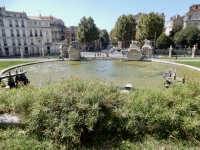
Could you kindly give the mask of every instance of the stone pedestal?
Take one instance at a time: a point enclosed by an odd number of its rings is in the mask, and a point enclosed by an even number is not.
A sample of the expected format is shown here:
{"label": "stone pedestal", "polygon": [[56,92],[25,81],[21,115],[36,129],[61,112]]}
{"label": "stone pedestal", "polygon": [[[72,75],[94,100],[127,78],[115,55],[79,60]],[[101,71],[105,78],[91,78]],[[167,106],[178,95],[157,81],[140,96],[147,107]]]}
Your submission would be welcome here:
{"label": "stone pedestal", "polygon": [[169,57],[171,57],[172,51],[172,45],[170,45],[169,52]]}
{"label": "stone pedestal", "polygon": [[68,47],[67,39],[63,40],[65,41],[61,41],[59,49],[60,49],[60,57],[63,58],[68,58],[68,51],[69,45]]}
{"label": "stone pedestal", "polygon": [[132,43],[131,43],[128,51],[127,58],[129,60],[140,60],[141,58],[140,43],[137,41],[132,41]]}
{"label": "stone pedestal", "polygon": [[152,52],[153,46],[152,48],[151,41],[150,40],[146,40],[145,38],[145,43],[142,48],[142,52],[143,58],[152,58]]}
{"label": "stone pedestal", "polygon": [[196,46],[194,44],[194,47],[192,49],[192,56],[190,57],[194,58],[195,56]]}
{"label": "stone pedestal", "polygon": [[70,42],[70,45],[68,50],[69,56],[69,60],[80,60],[80,52],[78,44],[76,41],[72,41],[74,42]]}

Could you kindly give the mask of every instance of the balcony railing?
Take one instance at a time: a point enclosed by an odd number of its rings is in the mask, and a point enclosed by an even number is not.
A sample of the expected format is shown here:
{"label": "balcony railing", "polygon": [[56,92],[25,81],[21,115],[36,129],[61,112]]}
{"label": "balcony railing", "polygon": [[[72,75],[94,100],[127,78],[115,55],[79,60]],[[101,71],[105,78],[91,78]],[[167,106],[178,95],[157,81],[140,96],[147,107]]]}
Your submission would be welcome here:
{"label": "balcony railing", "polygon": [[14,34],[11,34],[12,37],[14,37]]}
{"label": "balcony railing", "polygon": [[23,33],[23,37],[26,37],[25,33],[24,35]]}
{"label": "balcony railing", "polygon": [[17,37],[20,37],[20,34],[17,34]]}
{"label": "balcony railing", "polygon": [[22,25],[22,27],[25,27],[25,25]]}
{"label": "balcony railing", "polygon": [[11,44],[14,46],[15,46],[15,43]]}
{"label": "balcony railing", "polygon": [[7,43],[4,43],[4,46],[7,46]]}
{"label": "balcony railing", "polygon": [[18,46],[21,46],[21,43],[18,43]]}
{"label": "balcony railing", "polygon": [[31,45],[34,45],[34,43],[31,43]]}
{"label": "balcony railing", "polygon": [[36,37],[39,35],[35,34],[35,38]]}
{"label": "balcony railing", "polygon": [[19,25],[16,25],[16,27],[19,27]]}
{"label": "balcony railing", "polygon": [[3,34],[1,35],[5,37],[6,35],[7,34]]}
{"label": "balcony railing", "polygon": [[27,43],[24,43],[24,45],[27,45]]}
{"label": "balcony railing", "polygon": [[11,24],[9,24],[9,27],[13,27],[13,25]]}
{"label": "balcony railing", "polygon": [[47,42],[46,41],[45,45],[51,45],[53,43]]}
{"label": "balcony railing", "polygon": [[30,34],[31,38],[33,35],[34,34]]}

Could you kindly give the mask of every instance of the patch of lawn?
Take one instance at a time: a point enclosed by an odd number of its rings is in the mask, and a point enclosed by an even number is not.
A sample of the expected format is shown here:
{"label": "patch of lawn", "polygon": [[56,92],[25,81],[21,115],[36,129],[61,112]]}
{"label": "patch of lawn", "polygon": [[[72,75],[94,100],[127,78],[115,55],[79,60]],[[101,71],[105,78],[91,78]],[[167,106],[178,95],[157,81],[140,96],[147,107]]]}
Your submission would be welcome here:
{"label": "patch of lawn", "polygon": [[200,62],[198,61],[178,61],[177,63],[185,64],[188,65],[200,68]]}
{"label": "patch of lawn", "polygon": [[4,69],[8,67],[10,67],[16,65],[22,64],[30,62],[33,62],[31,61],[0,61],[0,70]]}

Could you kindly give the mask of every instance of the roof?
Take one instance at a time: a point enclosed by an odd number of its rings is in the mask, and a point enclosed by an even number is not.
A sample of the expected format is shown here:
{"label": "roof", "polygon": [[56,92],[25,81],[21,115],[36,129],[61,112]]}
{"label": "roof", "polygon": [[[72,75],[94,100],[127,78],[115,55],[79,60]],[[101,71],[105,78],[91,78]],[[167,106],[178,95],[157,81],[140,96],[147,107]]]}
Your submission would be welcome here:
{"label": "roof", "polygon": [[140,13],[137,14],[132,17],[136,18],[139,17],[143,15],[144,14],[140,12]]}
{"label": "roof", "polygon": [[55,17],[50,15],[51,16],[42,16],[40,17],[44,20],[50,20],[54,21],[59,20],[59,19]]}
{"label": "roof", "polygon": [[27,16],[28,19],[33,20],[42,20],[40,17],[36,16]]}
{"label": "roof", "polygon": [[21,12],[11,11],[6,11],[6,13],[10,13],[21,14],[25,14],[25,12]]}

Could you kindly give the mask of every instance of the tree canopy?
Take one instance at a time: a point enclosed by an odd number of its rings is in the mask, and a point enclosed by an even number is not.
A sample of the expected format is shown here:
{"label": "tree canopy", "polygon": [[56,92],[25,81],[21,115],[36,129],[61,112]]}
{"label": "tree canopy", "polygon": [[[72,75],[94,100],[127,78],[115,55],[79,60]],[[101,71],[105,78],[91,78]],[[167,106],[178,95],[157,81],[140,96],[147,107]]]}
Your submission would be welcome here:
{"label": "tree canopy", "polygon": [[168,36],[173,37],[174,37],[174,35],[182,29],[182,25],[178,23],[174,25],[172,29],[172,31],[170,31],[170,35]]}
{"label": "tree canopy", "polygon": [[110,38],[112,42],[120,41],[124,42],[126,41],[130,41],[131,39],[135,39],[136,27],[136,22],[133,16],[134,15],[124,15],[124,14],[118,18],[116,23],[114,29],[112,29],[110,34]]}
{"label": "tree canopy", "polygon": [[99,39],[102,44],[103,47],[107,46],[107,45],[109,42],[109,36],[107,30],[103,29],[102,31],[101,29],[100,38]]}
{"label": "tree canopy", "polygon": [[77,35],[77,39],[80,43],[84,43],[85,42],[89,44],[91,44],[89,43],[95,40],[98,40],[99,38],[99,32],[97,27],[96,26],[92,17],[87,18],[84,16],[80,21],[80,23],[78,25]]}
{"label": "tree canopy", "polygon": [[187,26],[187,27],[176,33],[174,37],[175,43],[177,43],[183,46],[185,45],[189,45],[191,46],[196,44],[197,42],[198,44],[200,31],[198,28],[199,27],[193,26]]}
{"label": "tree canopy", "polygon": [[170,45],[173,45],[173,42],[170,37],[163,33],[163,34],[160,35],[157,39],[156,43],[156,47],[160,49],[166,49],[170,47]]}
{"label": "tree canopy", "polygon": [[156,13],[152,12],[148,14],[143,14],[141,17],[140,21],[138,23],[136,35],[136,39],[140,41],[142,41],[146,39],[151,40],[155,38],[155,31],[158,38],[162,33],[164,28],[164,19],[158,14],[154,14]]}

